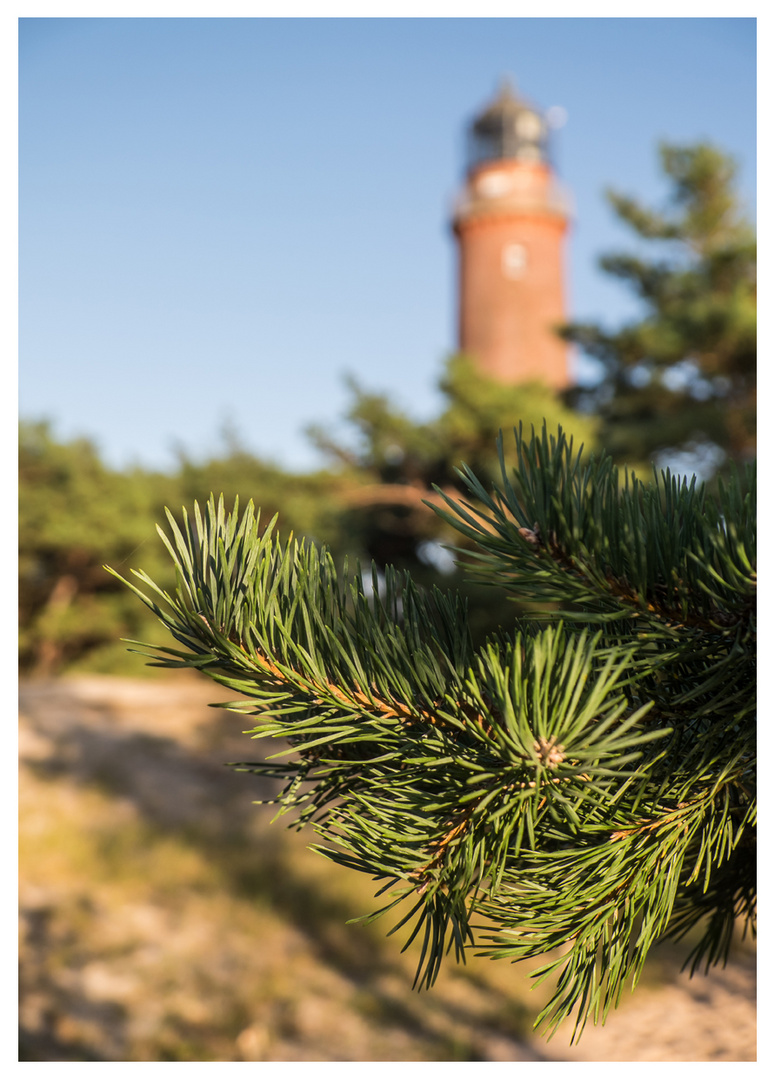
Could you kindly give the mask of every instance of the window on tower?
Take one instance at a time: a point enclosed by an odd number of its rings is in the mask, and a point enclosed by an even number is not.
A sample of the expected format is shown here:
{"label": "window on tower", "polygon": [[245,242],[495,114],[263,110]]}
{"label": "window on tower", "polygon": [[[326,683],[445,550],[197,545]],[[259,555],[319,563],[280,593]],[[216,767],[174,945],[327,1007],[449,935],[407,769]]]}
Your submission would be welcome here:
{"label": "window on tower", "polygon": [[527,251],[523,244],[513,243],[505,246],[502,253],[502,269],[504,276],[510,279],[515,280],[520,278],[524,275],[527,263]]}

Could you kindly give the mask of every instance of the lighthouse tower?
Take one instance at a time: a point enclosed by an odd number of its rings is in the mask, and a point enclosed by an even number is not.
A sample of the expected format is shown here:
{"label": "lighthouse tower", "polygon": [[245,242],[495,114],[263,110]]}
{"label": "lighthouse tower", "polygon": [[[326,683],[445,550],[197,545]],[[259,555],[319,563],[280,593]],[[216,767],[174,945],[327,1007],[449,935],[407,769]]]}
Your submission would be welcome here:
{"label": "lighthouse tower", "polygon": [[555,335],[553,328],[566,320],[564,285],[564,241],[568,224],[567,206],[548,160],[546,119],[541,112],[517,96],[510,84],[504,82],[495,100],[470,124],[465,188],[458,200],[452,224],[459,248],[459,351],[471,357],[483,375],[511,384],[535,379],[557,389],[569,383],[567,345]]}

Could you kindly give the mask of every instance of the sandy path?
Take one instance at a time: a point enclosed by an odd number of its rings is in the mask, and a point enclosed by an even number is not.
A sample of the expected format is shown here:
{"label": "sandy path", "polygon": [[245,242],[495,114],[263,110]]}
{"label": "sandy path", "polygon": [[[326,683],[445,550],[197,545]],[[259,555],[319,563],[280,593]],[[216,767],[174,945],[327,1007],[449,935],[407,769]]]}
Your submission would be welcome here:
{"label": "sandy path", "polygon": [[[23,1060],[232,1060],[753,1061],[756,1057],[754,952],[742,949],[728,967],[689,981],[667,953],[659,961],[663,982],[645,981],[603,1028],[588,1027],[579,1046],[568,1047],[569,1032],[547,1044],[530,1033],[531,1001],[519,972],[505,965],[480,962],[447,974],[431,994],[411,995],[411,965],[400,957],[397,939],[369,938],[344,925],[352,899],[339,891],[326,901],[333,921],[313,928],[305,922],[303,891],[340,887],[327,864],[279,826],[267,827],[268,813],[251,800],[269,793],[253,777],[224,769],[223,762],[251,757],[252,745],[241,732],[245,718],[206,707],[222,693],[207,681],[184,676],[159,682],[91,677],[21,685],[22,1000]],[[123,836],[150,829],[152,851],[170,839],[170,889],[161,889],[149,869],[147,883],[128,877],[120,888],[121,871],[98,873],[78,843],[91,844],[93,830],[115,849]],[[253,883],[262,903],[208,885],[201,851],[212,861],[236,838],[254,849],[254,862],[294,881],[294,893],[277,881]],[[177,845],[194,829],[199,846],[186,863]],[[202,1003],[219,996],[232,999],[217,1016]],[[127,847],[126,860],[137,859],[136,848]]]}

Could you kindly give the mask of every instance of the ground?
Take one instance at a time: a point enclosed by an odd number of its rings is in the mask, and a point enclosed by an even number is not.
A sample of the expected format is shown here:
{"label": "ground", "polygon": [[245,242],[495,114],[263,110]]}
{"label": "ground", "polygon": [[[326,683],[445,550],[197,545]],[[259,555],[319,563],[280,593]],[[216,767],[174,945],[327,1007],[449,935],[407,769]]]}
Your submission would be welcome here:
{"label": "ground", "polygon": [[416,956],[380,923],[347,925],[347,920],[372,910],[373,883],[329,862],[306,847],[313,838],[270,823],[274,810],[254,803],[273,794],[264,781],[223,764],[253,758],[260,750],[242,732],[246,718],[207,705],[224,692],[188,672],[159,679],[133,680],[91,676],[21,684],[20,875],[20,1058],[29,1061],[755,1061],[755,953],[743,943],[727,967],[689,980],[672,950],[660,949],[638,988],[602,1027],[588,1026],[579,1044],[570,1046],[570,1029],[563,1029],[548,1043],[531,1029],[542,1002],[540,987],[531,992],[526,968],[473,957],[463,968],[450,961],[432,992],[411,992]]}

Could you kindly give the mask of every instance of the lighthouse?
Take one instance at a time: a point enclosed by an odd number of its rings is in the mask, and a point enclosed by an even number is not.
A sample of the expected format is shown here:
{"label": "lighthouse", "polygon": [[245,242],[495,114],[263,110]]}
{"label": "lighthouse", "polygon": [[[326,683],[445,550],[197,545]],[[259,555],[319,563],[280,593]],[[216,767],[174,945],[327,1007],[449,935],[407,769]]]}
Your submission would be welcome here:
{"label": "lighthouse", "polygon": [[465,185],[454,210],[452,225],[457,240],[459,260],[459,350],[471,358],[481,374],[508,384],[536,380],[558,390],[569,384],[567,345],[555,333],[555,327],[566,321],[564,277],[564,246],[569,222],[568,203],[556,179],[548,155],[548,123],[545,115],[517,94],[510,83],[504,82],[492,103],[472,121],[468,133]]}

